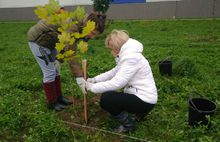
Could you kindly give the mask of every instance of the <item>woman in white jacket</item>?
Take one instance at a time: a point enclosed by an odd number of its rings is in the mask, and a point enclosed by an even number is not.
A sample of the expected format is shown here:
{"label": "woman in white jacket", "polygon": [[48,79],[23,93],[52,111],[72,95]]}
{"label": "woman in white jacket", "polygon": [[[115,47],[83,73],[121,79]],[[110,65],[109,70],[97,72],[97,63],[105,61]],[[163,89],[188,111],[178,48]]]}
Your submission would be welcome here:
{"label": "woman in white jacket", "polygon": [[[88,78],[86,86],[87,90],[96,93],[101,93],[100,105],[103,109],[107,111],[117,119],[119,120],[120,124],[114,131],[119,132],[126,132],[132,130],[132,120],[128,113],[132,113],[136,114],[136,120],[141,120],[144,116],[150,112],[156,103],[158,98],[157,91],[152,73],[150,66],[148,62],[142,54],[143,48],[142,44],[136,40],[129,37],[126,31],[122,30],[113,30],[111,34],[107,36],[105,43],[107,47],[111,49],[111,52],[114,57],[116,57],[116,66],[112,69],[93,78]],[[117,90],[122,89],[120,88],[124,88],[124,92],[118,92]]]}

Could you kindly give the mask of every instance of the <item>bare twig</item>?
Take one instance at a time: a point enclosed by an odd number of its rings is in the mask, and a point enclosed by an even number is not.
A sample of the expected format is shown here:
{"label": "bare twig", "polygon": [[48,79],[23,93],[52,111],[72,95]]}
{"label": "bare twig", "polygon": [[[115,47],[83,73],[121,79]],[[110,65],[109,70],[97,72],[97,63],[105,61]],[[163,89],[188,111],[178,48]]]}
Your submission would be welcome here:
{"label": "bare twig", "polygon": [[105,133],[119,136],[123,138],[127,138],[131,139],[135,141],[147,142],[151,142],[149,141],[148,140],[135,137],[122,134],[106,130],[102,129],[101,129],[94,127],[83,125],[77,123],[65,121],[61,121],[64,123],[69,124],[69,125],[74,126],[78,128],[84,128],[89,129],[95,131],[103,132]]}

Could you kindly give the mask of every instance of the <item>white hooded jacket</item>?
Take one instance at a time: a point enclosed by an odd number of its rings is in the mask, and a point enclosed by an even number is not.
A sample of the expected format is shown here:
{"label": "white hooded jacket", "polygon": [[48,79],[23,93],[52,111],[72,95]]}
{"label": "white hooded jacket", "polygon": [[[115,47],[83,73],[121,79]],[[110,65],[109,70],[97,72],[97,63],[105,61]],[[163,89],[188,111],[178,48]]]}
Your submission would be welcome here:
{"label": "white hooded jacket", "polygon": [[103,93],[109,91],[114,91],[119,89],[124,88],[124,93],[134,94],[142,100],[148,103],[155,104],[156,104],[158,96],[157,91],[152,73],[150,66],[148,62],[142,54],[143,49],[143,45],[141,43],[134,39],[129,38],[129,39],[121,48],[118,59],[116,67],[115,67],[109,71],[101,74],[95,77],[94,78],[96,82],[96,83],[91,86],[91,91],[95,93]]}

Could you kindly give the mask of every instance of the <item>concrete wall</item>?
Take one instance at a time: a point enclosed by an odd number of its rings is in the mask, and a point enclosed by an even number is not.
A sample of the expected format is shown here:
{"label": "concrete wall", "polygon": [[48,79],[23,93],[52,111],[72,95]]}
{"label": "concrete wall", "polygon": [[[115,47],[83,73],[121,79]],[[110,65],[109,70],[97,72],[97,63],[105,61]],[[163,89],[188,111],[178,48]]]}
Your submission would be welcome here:
{"label": "concrete wall", "polygon": [[[170,0],[172,1],[163,1],[143,3],[129,4],[112,4],[109,9],[107,13],[108,18],[111,19],[160,19],[183,18],[215,18],[220,17],[220,0],[188,0],[176,1]],[[27,7],[19,8],[21,7],[17,8],[0,8],[0,21],[17,20],[38,20],[33,11],[35,7]],[[88,13],[92,11],[92,6],[90,5],[85,5],[86,10]],[[74,8],[76,7],[74,6],[67,6],[68,11]]]}
{"label": "concrete wall", "polygon": [[[43,5],[48,3],[50,1],[48,0],[0,0],[0,8],[17,8],[32,7],[36,7],[38,5]],[[59,0],[60,5],[68,6],[79,5],[92,5],[92,0]]]}
{"label": "concrete wall", "polygon": [[181,1],[177,3],[176,17],[184,17],[195,18],[212,17],[213,15],[212,16],[213,12],[213,2],[215,1],[211,0],[184,0],[186,1]]}

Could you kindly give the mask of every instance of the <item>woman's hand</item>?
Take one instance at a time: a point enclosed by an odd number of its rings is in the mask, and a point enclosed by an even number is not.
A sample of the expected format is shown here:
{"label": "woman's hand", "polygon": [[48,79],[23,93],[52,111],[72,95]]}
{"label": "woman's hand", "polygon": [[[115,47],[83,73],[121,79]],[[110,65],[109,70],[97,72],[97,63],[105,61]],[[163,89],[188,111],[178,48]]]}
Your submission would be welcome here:
{"label": "woman's hand", "polygon": [[85,87],[87,91],[91,91],[91,89],[93,85],[93,83],[86,82],[86,86]]}
{"label": "woman's hand", "polygon": [[81,89],[84,95],[85,93],[86,95],[86,88],[85,90],[86,84],[86,82],[83,77],[77,77],[76,80],[77,83]]}
{"label": "woman's hand", "polygon": [[96,82],[95,78],[88,78],[87,81],[89,83],[96,83]]}

